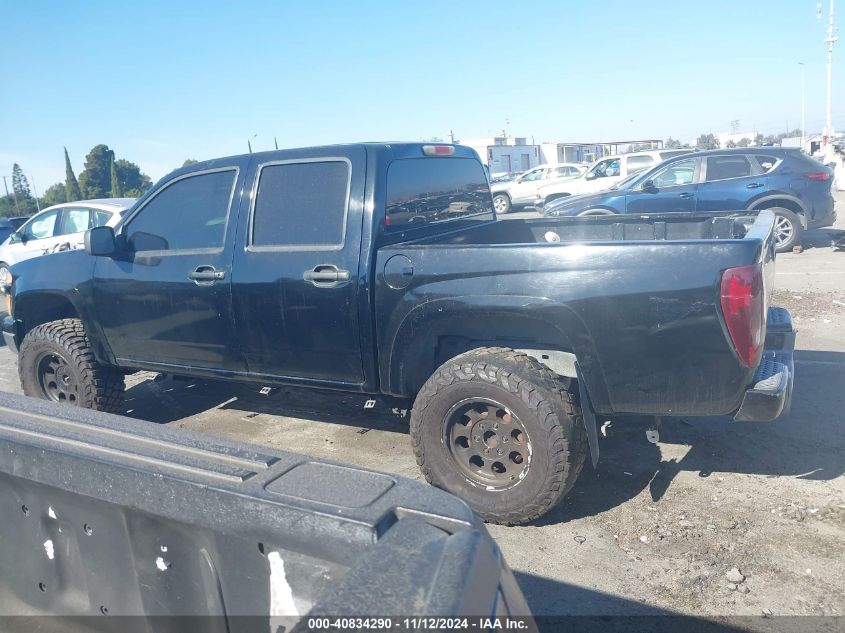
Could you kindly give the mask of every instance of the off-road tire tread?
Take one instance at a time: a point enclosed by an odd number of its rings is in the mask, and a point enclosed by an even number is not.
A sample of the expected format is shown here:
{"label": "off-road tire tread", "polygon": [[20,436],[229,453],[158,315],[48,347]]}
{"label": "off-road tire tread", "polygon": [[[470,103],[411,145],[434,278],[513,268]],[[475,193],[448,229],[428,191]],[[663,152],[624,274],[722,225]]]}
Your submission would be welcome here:
{"label": "off-road tire tread", "polygon": [[[553,459],[551,471],[540,495],[520,509],[503,514],[479,512],[476,508],[476,514],[485,521],[498,524],[513,525],[531,522],[549,511],[571,490],[585,462],[588,451],[586,430],[579,403],[577,390],[535,358],[509,348],[490,347],[475,349],[455,357],[439,368],[425,383],[416,398],[411,413],[410,428],[413,447],[417,462],[427,481],[436,486],[436,480],[422,450],[424,428],[423,417],[427,407],[442,389],[458,381],[480,380],[498,384],[537,412],[537,418],[546,434],[545,438],[531,438],[534,443],[545,441],[553,448]],[[521,377],[503,367],[499,363],[518,367]]]}
{"label": "off-road tire tread", "polygon": [[103,365],[96,360],[87,334],[80,319],[63,319],[39,325],[28,332],[21,345],[20,357],[18,364],[20,380],[26,396],[41,397],[36,376],[24,376],[24,364],[20,359],[24,358],[32,344],[39,341],[47,341],[57,345],[67,353],[68,359],[76,368],[81,376],[79,400],[82,407],[108,412],[121,412],[124,399],[125,384],[123,373],[118,369]]}

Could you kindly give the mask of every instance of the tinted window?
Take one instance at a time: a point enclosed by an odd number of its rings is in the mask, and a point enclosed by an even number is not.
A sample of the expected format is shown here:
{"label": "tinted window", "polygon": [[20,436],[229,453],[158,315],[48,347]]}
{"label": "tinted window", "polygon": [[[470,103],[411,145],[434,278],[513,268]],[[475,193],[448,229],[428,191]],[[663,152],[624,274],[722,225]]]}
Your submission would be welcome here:
{"label": "tinted window", "polygon": [[259,246],[339,245],[343,243],[349,179],[349,166],[346,161],[328,161],[293,163],[266,166],[261,169],[257,195],[253,216],[252,245]]}
{"label": "tinted window", "polygon": [[56,221],[59,214],[59,210],[54,210],[39,216],[26,226],[23,232],[28,239],[40,239],[54,236]]}
{"label": "tinted window", "polygon": [[552,177],[565,177],[570,176],[577,172],[572,168],[568,166],[563,167],[559,167],[554,169],[552,173]]}
{"label": "tinted window", "polygon": [[632,173],[636,171],[640,171],[654,164],[654,159],[649,156],[631,156],[627,158],[628,173]]}
{"label": "tinted window", "polygon": [[179,180],[167,186],[148,202],[128,224],[126,233],[129,244],[137,251],[154,250],[184,250],[222,247],[228,209],[236,173],[232,170],[195,175]]}
{"label": "tinted window", "polygon": [[481,213],[492,213],[492,199],[481,165],[477,160],[465,158],[423,158],[395,160],[391,163],[387,175],[387,194],[386,223],[391,227],[412,224],[444,221]]}
{"label": "tinted window", "polygon": [[660,188],[678,186],[692,184],[694,179],[695,163],[695,159],[692,158],[676,162],[656,173],[651,179],[656,187]]}
{"label": "tinted window", "polygon": [[91,213],[89,209],[75,208],[65,208],[63,211],[59,230],[55,235],[65,235],[83,232],[89,228],[90,218]]}
{"label": "tinted window", "polygon": [[523,175],[520,179],[524,182],[540,180],[543,174],[543,170],[533,170],[535,171],[530,171]]}
{"label": "tinted window", "polygon": [[750,165],[747,159],[743,156],[719,156],[707,158],[707,163],[706,182],[748,176],[751,174]]}
{"label": "tinted window", "polygon": [[768,155],[757,155],[755,157],[758,163],[764,172],[768,172],[772,170],[777,163],[778,162],[778,158]]}

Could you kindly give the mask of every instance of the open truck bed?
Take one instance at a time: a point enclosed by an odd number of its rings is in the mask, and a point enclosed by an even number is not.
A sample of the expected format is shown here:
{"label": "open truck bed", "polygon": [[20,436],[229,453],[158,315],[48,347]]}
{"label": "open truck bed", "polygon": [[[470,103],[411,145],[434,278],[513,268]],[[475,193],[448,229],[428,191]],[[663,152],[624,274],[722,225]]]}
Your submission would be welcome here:
{"label": "open truck bed", "polygon": [[[0,393],[0,507],[4,508],[0,541],[0,616],[76,616],[68,620],[39,618],[39,627],[49,624],[57,630],[108,630],[115,615],[146,616],[127,620],[143,630],[269,631],[304,629],[313,616],[481,616],[528,615],[528,608],[496,545],[463,501],[439,490],[398,477],[310,459],[304,456],[214,439],[203,435],[121,417]],[[163,616],[218,616],[173,621]]]}

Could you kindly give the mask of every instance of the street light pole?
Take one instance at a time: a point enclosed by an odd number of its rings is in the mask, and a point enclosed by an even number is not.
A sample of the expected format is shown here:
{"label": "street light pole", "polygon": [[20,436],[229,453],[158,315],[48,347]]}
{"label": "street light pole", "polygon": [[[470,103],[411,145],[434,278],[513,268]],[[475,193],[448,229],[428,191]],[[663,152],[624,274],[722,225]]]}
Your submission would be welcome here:
{"label": "street light pole", "polygon": [[801,148],[804,152],[805,144],[805,138],[806,134],[805,127],[805,66],[803,62],[799,62],[801,69]]}
{"label": "street light pole", "polygon": [[831,138],[833,134],[832,113],[832,58],[833,46],[837,40],[836,33],[836,28],[834,24],[834,0],[830,0],[829,7],[829,19],[828,23],[827,36],[824,42],[827,46],[827,85],[826,108],[825,151],[829,147]]}

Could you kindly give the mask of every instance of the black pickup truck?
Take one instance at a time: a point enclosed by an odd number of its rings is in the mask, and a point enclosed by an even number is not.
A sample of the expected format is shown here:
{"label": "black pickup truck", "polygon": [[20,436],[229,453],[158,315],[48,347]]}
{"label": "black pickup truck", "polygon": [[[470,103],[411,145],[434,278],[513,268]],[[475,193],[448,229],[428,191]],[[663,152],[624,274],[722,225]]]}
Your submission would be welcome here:
{"label": "black pickup truck", "polygon": [[595,417],[731,415],[738,420],[773,420],[788,407],[792,387],[794,334],[788,311],[767,306],[774,265],[773,216],[678,215],[496,221],[486,175],[474,151],[458,145],[350,144],[278,151],[211,160],[172,172],[140,199],[117,226],[89,230],[85,248],[22,262],[13,268],[1,325],[7,345],[18,352],[20,376],[25,394],[100,410],[120,410],[125,373],[140,369],[190,376],[328,388],[414,399],[410,424],[414,452],[428,481],[465,499],[483,519],[510,524],[532,520],[547,511],[571,489],[588,455],[599,455]]}

